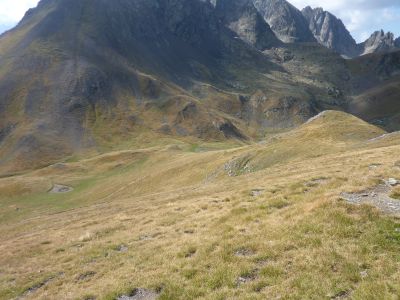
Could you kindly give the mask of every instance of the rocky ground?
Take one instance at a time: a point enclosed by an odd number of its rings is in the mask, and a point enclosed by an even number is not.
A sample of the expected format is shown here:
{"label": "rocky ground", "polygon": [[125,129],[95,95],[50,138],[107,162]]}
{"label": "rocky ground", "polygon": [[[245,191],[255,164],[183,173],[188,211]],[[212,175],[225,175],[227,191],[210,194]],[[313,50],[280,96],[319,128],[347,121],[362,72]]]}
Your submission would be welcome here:
{"label": "rocky ground", "polygon": [[360,205],[365,204],[374,206],[381,210],[385,213],[400,216],[400,200],[390,197],[393,187],[399,183],[397,179],[391,178],[379,185],[370,189],[357,193],[342,193],[341,196],[342,198],[350,203]]}

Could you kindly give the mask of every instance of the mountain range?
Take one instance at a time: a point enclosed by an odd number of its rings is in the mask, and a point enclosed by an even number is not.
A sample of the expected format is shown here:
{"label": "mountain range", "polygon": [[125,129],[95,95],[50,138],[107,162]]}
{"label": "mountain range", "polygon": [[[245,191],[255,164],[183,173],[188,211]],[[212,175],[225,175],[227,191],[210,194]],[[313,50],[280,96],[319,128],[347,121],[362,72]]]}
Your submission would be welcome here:
{"label": "mountain range", "polygon": [[[302,12],[284,0],[119,0],[110,2],[105,0],[41,0],[36,8],[29,10],[17,26],[0,37],[0,165],[8,172],[44,165],[64,157],[88,151],[103,151],[124,145],[127,140],[140,140],[145,133],[154,138],[175,136],[183,138],[256,140],[271,130],[280,130],[298,125],[325,109],[350,111],[390,130],[399,128],[399,111],[389,105],[398,95],[399,53],[394,46],[399,43],[390,33],[376,32],[363,44],[357,45],[341,21],[322,9],[305,8]],[[381,96],[388,94],[388,105],[376,112],[375,108]],[[373,53],[353,60],[344,60],[342,56],[352,57],[364,53]]]}

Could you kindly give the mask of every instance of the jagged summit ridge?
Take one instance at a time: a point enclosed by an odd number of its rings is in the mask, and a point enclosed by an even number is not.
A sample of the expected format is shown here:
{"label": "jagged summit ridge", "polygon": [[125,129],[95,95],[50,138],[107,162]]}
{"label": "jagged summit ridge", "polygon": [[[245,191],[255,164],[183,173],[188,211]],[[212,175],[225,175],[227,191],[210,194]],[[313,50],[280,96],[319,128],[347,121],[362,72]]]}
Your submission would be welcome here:
{"label": "jagged summit ridge", "polygon": [[393,50],[400,46],[399,37],[396,41],[393,33],[389,32],[386,33],[382,30],[374,32],[365,42],[358,44],[356,42],[341,20],[329,12],[325,11],[320,7],[312,9],[309,5],[302,10],[303,17],[304,16],[309,24],[309,28],[319,43],[328,48],[333,50],[347,58],[353,58],[362,55],[373,53],[379,53]]}
{"label": "jagged summit ridge", "polygon": [[354,39],[341,20],[331,13],[320,7],[314,8],[307,6],[301,11],[285,0],[253,0],[254,5],[263,17],[277,37],[282,41],[286,43],[313,42],[317,42],[327,48],[333,50],[346,58],[353,58],[365,54],[389,51],[400,47],[400,37],[396,41],[392,33],[385,33],[382,31],[377,31],[371,35],[369,39],[362,43],[358,44]]}

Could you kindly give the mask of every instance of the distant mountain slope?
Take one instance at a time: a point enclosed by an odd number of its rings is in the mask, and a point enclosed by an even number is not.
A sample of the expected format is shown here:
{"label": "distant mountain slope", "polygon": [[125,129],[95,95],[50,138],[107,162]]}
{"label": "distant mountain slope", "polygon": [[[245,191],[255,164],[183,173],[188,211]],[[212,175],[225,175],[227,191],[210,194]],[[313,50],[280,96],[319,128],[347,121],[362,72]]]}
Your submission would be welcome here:
{"label": "distant mountain slope", "polygon": [[348,111],[356,114],[368,121],[391,130],[400,130],[400,50],[388,53],[377,53],[367,55],[348,61],[349,66],[352,71],[354,90],[354,98],[349,104]]}
{"label": "distant mountain slope", "polygon": [[275,33],[278,38],[287,43],[300,42],[314,42],[316,41],[312,34],[306,21],[301,12],[295,7],[285,0],[254,0],[254,4]]}

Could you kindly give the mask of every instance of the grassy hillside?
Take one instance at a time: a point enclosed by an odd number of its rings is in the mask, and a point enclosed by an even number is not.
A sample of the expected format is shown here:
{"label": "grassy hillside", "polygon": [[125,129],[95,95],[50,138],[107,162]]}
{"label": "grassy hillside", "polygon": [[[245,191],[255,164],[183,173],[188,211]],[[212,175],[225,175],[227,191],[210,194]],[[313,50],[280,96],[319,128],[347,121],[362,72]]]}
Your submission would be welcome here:
{"label": "grassy hillside", "polygon": [[[397,217],[384,215],[375,208],[367,206],[353,206],[339,199],[342,192],[360,191],[390,177],[400,178],[398,155],[400,145],[386,136],[379,137],[385,132],[358,119],[340,112],[326,112],[298,129],[273,137],[258,145],[204,144],[172,142],[139,150],[116,151],[87,158],[76,158],[38,170],[0,179],[0,298],[49,299],[113,299],[136,288],[144,288],[159,293],[160,299],[322,299],[326,298],[381,299],[395,298],[400,292],[400,256],[400,224]],[[251,172],[229,173],[229,163],[246,154],[261,166]],[[48,193],[54,184],[70,186],[75,190],[62,194]]]}
{"label": "grassy hillside", "polygon": [[334,153],[346,152],[350,149],[355,149],[359,147],[364,147],[367,140],[377,137],[385,133],[385,131],[346,113],[335,111],[324,111],[301,126],[286,133],[276,135],[254,147],[250,147],[239,156],[225,165],[231,175],[237,175],[252,172],[279,164],[300,161],[309,158],[315,158]]}

